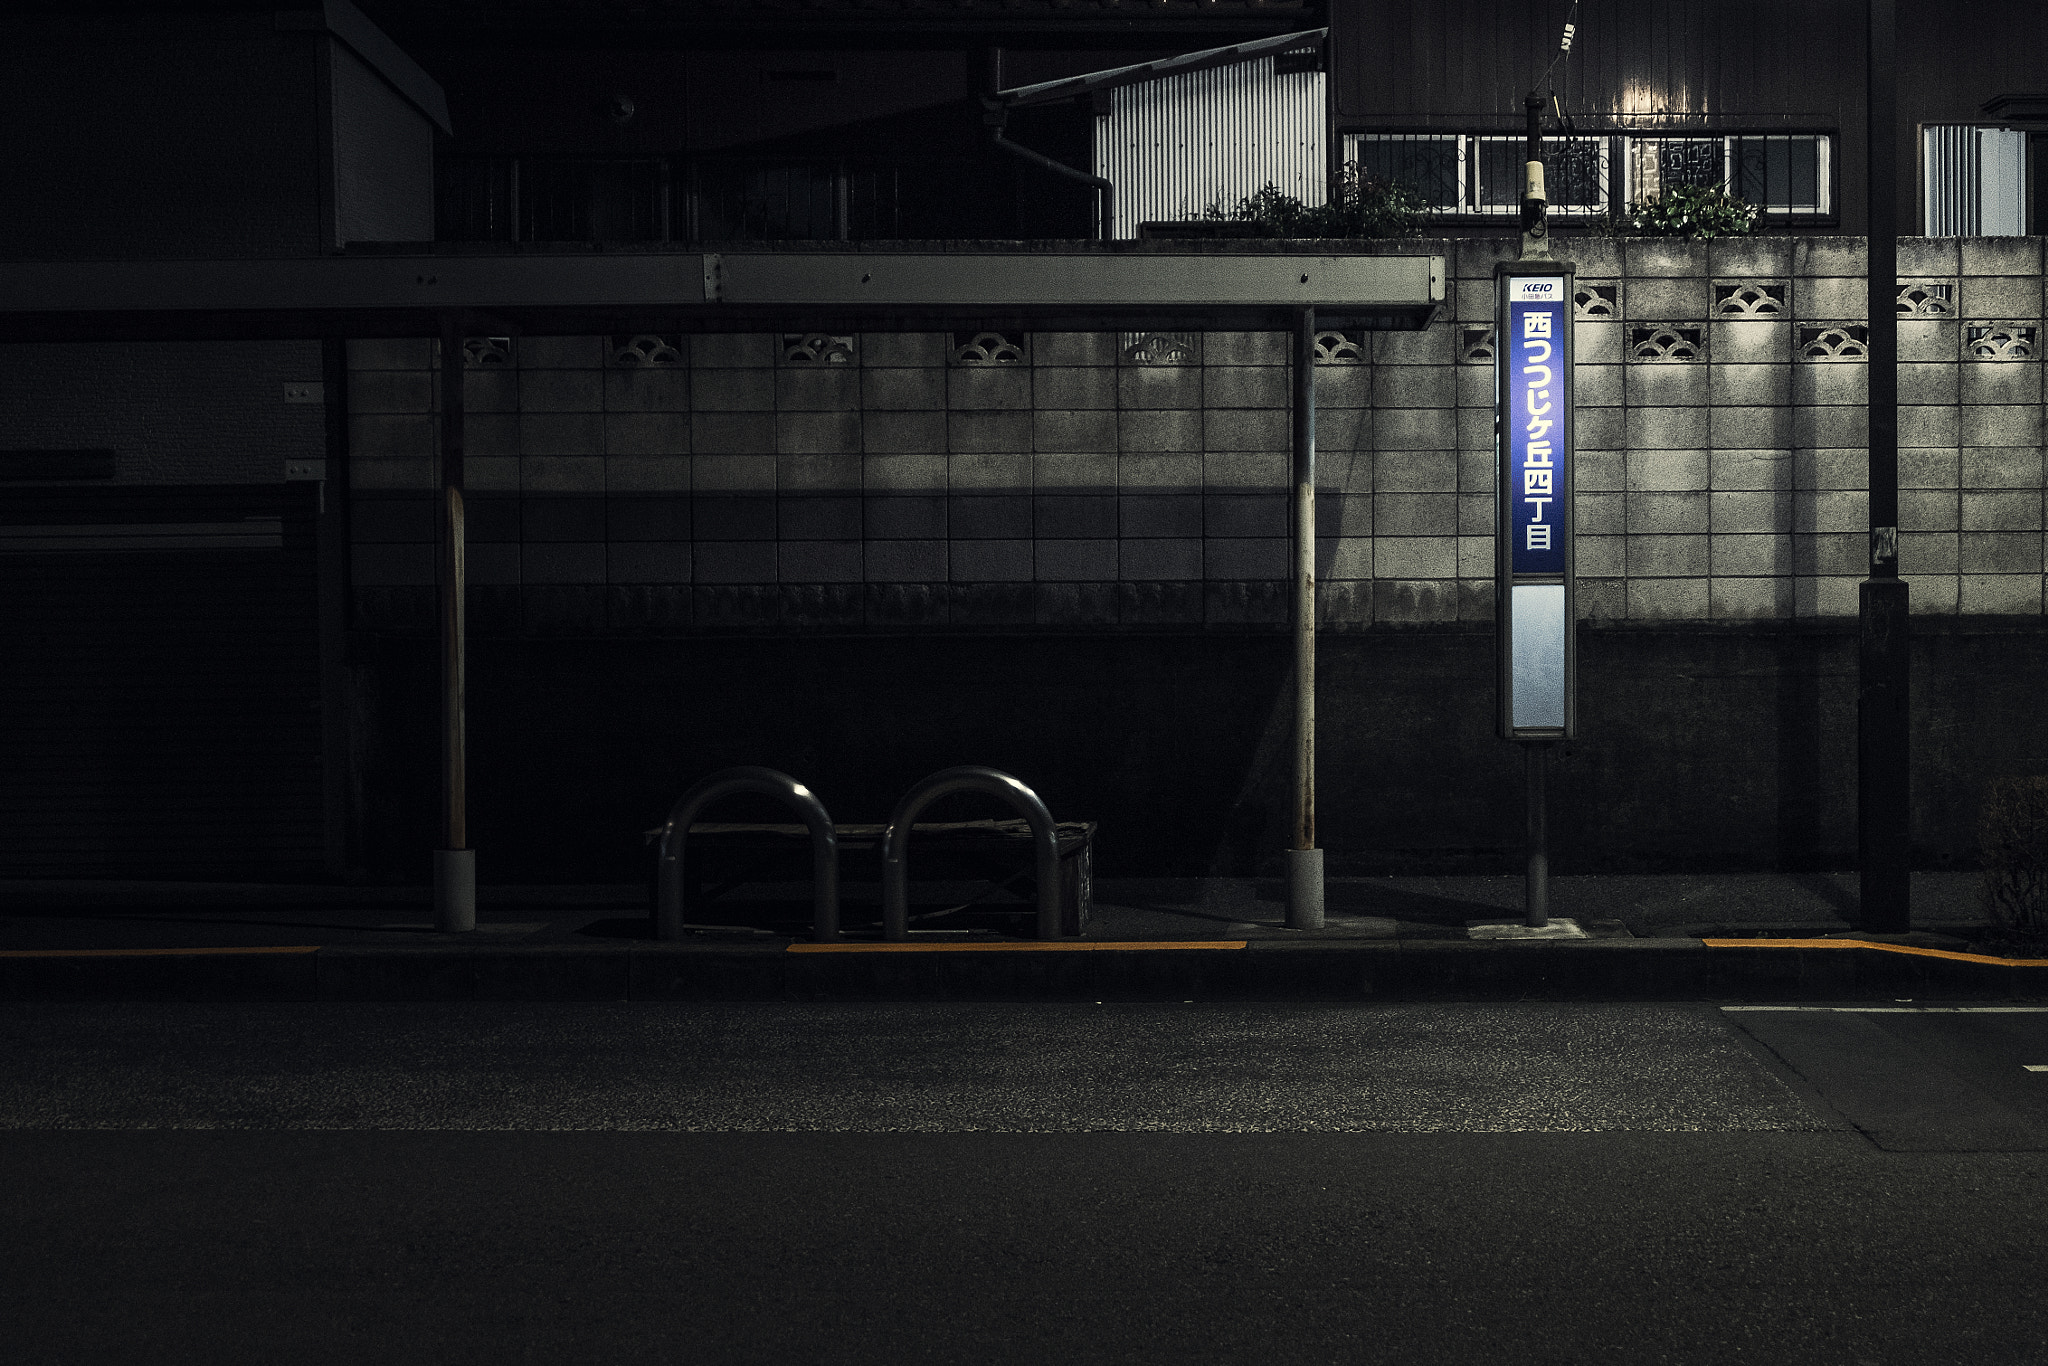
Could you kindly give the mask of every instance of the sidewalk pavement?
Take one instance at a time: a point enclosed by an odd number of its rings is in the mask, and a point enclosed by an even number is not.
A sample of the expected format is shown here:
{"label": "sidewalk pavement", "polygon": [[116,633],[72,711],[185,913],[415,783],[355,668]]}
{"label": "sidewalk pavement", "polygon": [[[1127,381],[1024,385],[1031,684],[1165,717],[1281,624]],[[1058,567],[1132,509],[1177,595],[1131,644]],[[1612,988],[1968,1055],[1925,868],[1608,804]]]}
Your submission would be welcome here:
{"label": "sidewalk pavement", "polygon": [[1331,878],[1323,931],[1287,930],[1278,879],[1113,879],[1098,881],[1088,935],[1046,945],[1030,938],[1030,909],[1017,896],[966,883],[917,886],[912,943],[881,945],[874,888],[845,887],[842,945],[808,944],[808,888],[792,884],[750,884],[696,914],[723,922],[670,945],[647,938],[647,889],[640,885],[479,888],[479,928],[461,936],[436,932],[428,888],[58,881],[0,883],[0,999],[1269,999],[2024,999],[2048,996],[2048,967],[1994,960],[1971,952],[1986,926],[1973,873],[1914,874],[1914,933],[1880,942],[1857,933],[1854,873],[1558,877],[1552,883],[1553,938],[1516,937],[1524,892],[1520,877]]}

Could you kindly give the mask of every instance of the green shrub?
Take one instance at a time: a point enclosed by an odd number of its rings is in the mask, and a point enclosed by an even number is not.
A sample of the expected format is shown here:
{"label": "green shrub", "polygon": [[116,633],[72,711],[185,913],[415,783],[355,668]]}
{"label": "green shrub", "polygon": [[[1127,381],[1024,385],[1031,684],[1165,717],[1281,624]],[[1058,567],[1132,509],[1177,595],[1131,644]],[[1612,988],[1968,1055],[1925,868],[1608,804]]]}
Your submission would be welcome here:
{"label": "green shrub", "polygon": [[1697,241],[1751,233],[1760,209],[1720,186],[1680,185],[1631,204],[1614,228],[1621,234],[1648,236],[1679,236]]}
{"label": "green shrub", "polygon": [[1214,203],[1203,211],[1203,220],[1256,224],[1260,235],[1279,238],[1325,238],[1384,239],[1416,237],[1427,210],[1418,196],[1406,187],[1365,175],[1355,163],[1347,164],[1332,181],[1325,204],[1311,206],[1270,184],[1228,208]]}
{"label": "green shrub", "polygon": [[2048,776],[1996,778],[1990,785],[1980,813],[1979,843],[1982,866],[1981,898],[1987,912],[2001,929],[2024,936],[2048,935]]}

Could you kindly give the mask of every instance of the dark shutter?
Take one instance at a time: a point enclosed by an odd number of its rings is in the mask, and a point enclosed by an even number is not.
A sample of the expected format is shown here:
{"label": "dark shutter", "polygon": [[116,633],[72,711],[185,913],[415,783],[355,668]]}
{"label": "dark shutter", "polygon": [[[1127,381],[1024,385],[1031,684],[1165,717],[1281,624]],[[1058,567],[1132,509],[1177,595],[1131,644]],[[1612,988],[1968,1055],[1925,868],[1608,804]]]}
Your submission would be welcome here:
{"label": "dark shutter", "polygon": [[318,876],[322,863],[321,734],[313,485],[13,488],[0,495],[0,876],[258,880]]}

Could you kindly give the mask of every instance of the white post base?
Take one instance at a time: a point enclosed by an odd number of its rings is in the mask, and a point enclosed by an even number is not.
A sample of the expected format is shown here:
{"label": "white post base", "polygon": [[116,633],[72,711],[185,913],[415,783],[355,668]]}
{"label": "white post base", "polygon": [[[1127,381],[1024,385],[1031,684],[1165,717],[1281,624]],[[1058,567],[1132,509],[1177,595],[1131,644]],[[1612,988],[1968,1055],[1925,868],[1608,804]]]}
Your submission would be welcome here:
{"label": "white post base", "polygon": [[434,851],[434,899],[437,929],[441,932],[469,932],[476,928],[475,850],[471,849]]}
{"label": "white post base", "polygon": [[1324,871],[1323,850],[1316,848],[1305,850],[1285,850],[1286,906],[1287,928],[1299,930],[1319,930],[1324,928]]}

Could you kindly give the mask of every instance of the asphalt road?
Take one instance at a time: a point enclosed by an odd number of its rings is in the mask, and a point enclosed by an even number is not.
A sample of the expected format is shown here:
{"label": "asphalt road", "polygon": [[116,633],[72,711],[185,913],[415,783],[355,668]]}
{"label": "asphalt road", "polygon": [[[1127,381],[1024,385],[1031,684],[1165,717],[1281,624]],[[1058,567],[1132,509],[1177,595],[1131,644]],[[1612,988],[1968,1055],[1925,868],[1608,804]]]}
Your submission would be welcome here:
{"label": "asphalt road", "polygon": [[1723,1010],[1700,1006],[272,1006],[15,1004],[0,1010],[0,1301],[8,1358],[26,1362],[801,1362],[2028,1363],[2048,1358],[2048,1070],[2048,1012]]}

